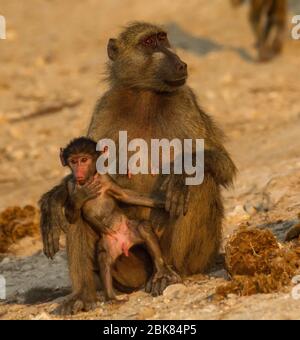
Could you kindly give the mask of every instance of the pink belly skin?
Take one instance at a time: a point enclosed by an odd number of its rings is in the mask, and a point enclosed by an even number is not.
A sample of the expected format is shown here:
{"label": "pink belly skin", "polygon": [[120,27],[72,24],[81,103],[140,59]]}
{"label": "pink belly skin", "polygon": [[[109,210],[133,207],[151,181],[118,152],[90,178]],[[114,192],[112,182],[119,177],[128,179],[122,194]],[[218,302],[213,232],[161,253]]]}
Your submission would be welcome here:
{"label": "pink belly skin", "polygon": [[133,234],[128,227],[126,221],[125,221],[120,224],[119,225],[114,227],[112,232],[111,234],[107,234],[103,236],[103,241],[106,247],[106,248],[113,259],[115,259],[121,255],[123,254],[128,257],[129,255],[129,250],[133,244]]}

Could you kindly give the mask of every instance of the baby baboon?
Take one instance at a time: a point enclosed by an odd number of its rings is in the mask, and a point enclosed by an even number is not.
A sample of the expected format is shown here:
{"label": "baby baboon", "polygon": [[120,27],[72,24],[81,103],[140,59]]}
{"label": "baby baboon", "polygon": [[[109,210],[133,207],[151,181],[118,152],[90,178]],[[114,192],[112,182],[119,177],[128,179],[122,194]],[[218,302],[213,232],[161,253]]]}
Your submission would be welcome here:
{"label": "baby baboon", "polygon": [[[97,252],[100,273],[107,300],[117,300],[112,283],[112,268],[117,258],[122,254],[129,255],[129,249],[135,244],[145,244],[153,259],[155,270],[153,281],[160,284],[154,286],[156,290],[151,293],[158,296],[170,284],[180,282],[180,277],[164,262],[157,237],[154,233],[149,221],[141,221],[129,220],[118,206],[116,199],[127,204],[133,204],[151,207],[163,207],[164,203],[158,199],[143,195],[127,189],[123,189],[112,180],[109,175],[101,175],[97,173],[96,166],[97,158],[101,155],[96,150],[96,141],[83,137],[72,140],[62,152],[63,165],[68,165],[72,173],[72,177],[68,182],[68,196],[65,207],[65,213],[69,224],[76,224],[82,217],[99,237]],[[65,307],[69,306],[67,301]]]}
{"label": "baby baboon", "polygon": [[[256,39],[256,44],[260,61],[267,61],[282,52],[284,40],[284,36],[286,28],[287,16],[287,0],[250,0],[250,12],[249,17]],[[236,6],[244,2],[244,0],[231,0],[234,6]]]}
{"label": "baby baboon", "polygon": [[[220,186],[227,187],[231,184],[237,170],[223,144],[223,134],[213,121],[199,106],[192,90],[186,85],[187,75],[187,66],[172,49],[165,30],[159,26],[139,22],[131,24],[115,39],[110,39],[108,46],[108,54],[110,61],[108,65],[108,77],[110,88],[97,102],[87,136],[97,141],[104,138],[112,139],[118,148],[119,131],[127,131],[128,139],[141,138],[151,145],[151,140],[165,138],[171,141],[176,138],[182,142],[186,139],[205,139],[205,174],[203,184],[196,186],[185,186],[186,173],[176,175],[171,167],[171,175],[151,175],[139,174],[131,177],[118,173],[113,179],[122,187],[153,196],[164,190],[166,197],[165,211],[161,209],[126,205],[121,208],[131,220],[151,220],[156,234],[159,238],[163,256],[167,263],[173,266],[180,275],[189,275],[205,271],[213,261],[220,245],[223,210]],[[81,224],[67,228],[67,245],[70,270],[74,294],[74,307],[80,306],[81,309],[88,309],[95,298],[95,284],[93,280],[93,269],[97,239],[88,224]],[[65,225],[65,221],[62,217],[62,209],[66,200],[67,185],[65,180],[41,198],[42,221],[41,219],[45,255],[52,258],[58,249],[60,224]],[[152,282],[149,271],[149,258],[141,248],[134,248],[129,257],[121,256],[116,264],[113,276],[116,283],[125,289],[131,288],[137,289],[149,281],[148,290]]]}

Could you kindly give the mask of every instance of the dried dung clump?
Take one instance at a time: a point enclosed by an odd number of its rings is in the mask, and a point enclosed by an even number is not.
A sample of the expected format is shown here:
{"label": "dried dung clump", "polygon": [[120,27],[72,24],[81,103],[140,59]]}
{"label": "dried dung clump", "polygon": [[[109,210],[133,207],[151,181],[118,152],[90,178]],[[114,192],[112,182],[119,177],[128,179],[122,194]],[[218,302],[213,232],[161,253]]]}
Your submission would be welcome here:
{"label": "dried dung clump", "polygon": [[0,253],[5,253],[11,245],[26,236],[30,236],[34,237],[39,235],[39,214],[37,209],[32,206],[28,205],[23,208],[19,207],[10,207],[3,211],[0,215]]}
{"label": "dried dung clump", "polygon": [[231,277],[232,281],[217,288],[216,293],[218,297],[225,297],[229,294],[235,294],[245,296],[260,293],[269,293],[281,290],[283,287],[291,284],[291,280],[296,274],[300,266],[300,241],[284,245],[279,244],[270,230],[263,230],[255,228],[243,229],[234,234],[228,242],[225,248],[225,261],[227,270]]}

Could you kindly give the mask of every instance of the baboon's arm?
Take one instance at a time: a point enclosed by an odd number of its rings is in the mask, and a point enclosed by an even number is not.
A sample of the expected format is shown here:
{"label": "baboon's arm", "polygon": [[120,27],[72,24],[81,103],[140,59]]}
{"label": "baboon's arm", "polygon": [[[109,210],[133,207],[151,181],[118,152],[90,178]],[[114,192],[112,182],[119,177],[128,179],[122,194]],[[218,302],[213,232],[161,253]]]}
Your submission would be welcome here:
{"label": "baboon's arm", "polygon": [[161,199],[152,197],[148,195],[135,192],[135,191],[128,189],[124,189],[118,186],[116,188],[114,187],[107,192],[117,200],[127,204],[133,205],[137,205],[142,206],[154,208],[163,208],[165,204],[165,202]]}
{"label": "baboon's arm", "polygon": [[109,175],[101,175],[101,180],[103,184],[103,188],[106,192],[117,200],[122,202],[126,204],[143,206],[147,207],[158,208],[163,208],[165,204],[164,200],[157,197],[153,197],[149,195],[145,194],[139,193],[133,190],[127,189],[121,187],[115,182],[113,180]]}
{"label": "baboon's arm", "polygon": [[224,148],[220,147],[216,147],[209,149],[205,150],[204,154],[205,162],[204,160],[205,165],[204,169],[205,173],[210,173],[216,181],[219,184],[225,187],[229,187],[233,182],[237,170],[233,162],[228,153]]}
{"label": "baboon's arm", "polygon": [[92,179],[83,185],[81,187],[70,180],[68,183],[68,196],[65,203],[65,215],[69,223],[72,224],[76,223],[81,217],[81,210],[83,206],[86,202],[95,198],[100,194],[101,184],[98,177]]}
{"label": "baboon's arm", "polygon": [[194,110],[196,110],[198,115],[200,115],[202,122],[202,126],[204,126],[204,136],[201,136],[201,131],[198,138],[204,138],[204,169],[205,173],[211,174],[217,183],[222,186],[227,187],[232,184],[237,171],[237,169],[228,152],[223,145],[224,137],[222,132],[214,122],[200,107],[197,102],[195,95],[191,92],[193,102]]}
{"label": "baboon's arm", "polygon": [[77,204],[74,200],[72,200],[69,196],[65,204],[65,215],[67,220],[70,224],[74,224],[78,221],[81,216],[81,205]]}
{"label": "baboon's arm", "polygon": [[44,249],[44,253],[47,257],[52,259],[59,249],[59,240],[61,229],[65,232],[68,228],[69,224],[65,216],[63,209],[66,200],[68,195],[67,183],[70,177],[68,176],[58,185],[42,196],[39,202],[41,213],[40,221],[40,225]]}

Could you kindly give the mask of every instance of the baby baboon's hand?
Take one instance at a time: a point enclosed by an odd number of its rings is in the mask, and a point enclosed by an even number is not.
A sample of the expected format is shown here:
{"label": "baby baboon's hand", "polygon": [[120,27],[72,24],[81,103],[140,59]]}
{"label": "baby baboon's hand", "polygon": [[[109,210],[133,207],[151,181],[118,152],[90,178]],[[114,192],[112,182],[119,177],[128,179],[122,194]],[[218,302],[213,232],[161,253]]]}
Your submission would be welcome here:
{"label": "baby baboon's hand", "polygon": [[190,194],[189,190],[189,186],[185,184],[185,175],[178,175],[170,174],[166,179],[160,189],[166,192],[166,198],[165,209],[170,213],[171,217],[179,217],[181,214],[186,215],[188,210],[189,198]]}
{"label": "baby baboon's hand", "polygon": [[71,198],[73,202],[74,202],[76,206],[80,207],[86,202],[97,197],[101,192],[102,185],[101,184],[97,178],[93,178],[92,180],[81,186],[76,184],[73,193],[71,194]]}

